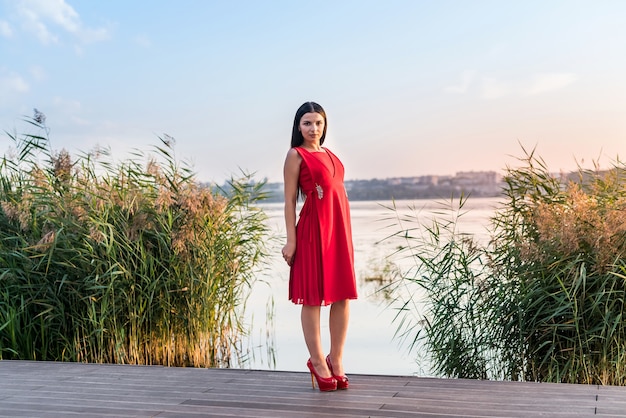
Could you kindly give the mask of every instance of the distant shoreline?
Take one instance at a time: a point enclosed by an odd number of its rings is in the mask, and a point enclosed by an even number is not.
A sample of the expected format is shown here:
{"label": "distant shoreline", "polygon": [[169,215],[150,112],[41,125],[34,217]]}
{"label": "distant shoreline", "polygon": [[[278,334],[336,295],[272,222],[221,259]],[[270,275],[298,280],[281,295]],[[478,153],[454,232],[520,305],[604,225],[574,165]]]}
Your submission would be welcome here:
{"label": "distant shoreline", "polygon": [[[462,196],[483,197],[502,197],[506,186],[503,175],[495,171],[469,171],[444,176],[430,175],[411,177],[402,177],[382,179],[358,180],[348,180],[344,182],[350,201],[369,201],[455,198]],[[269,203],[284,201],[284,187],[282,182],[266,182],[262,190],[267,196],[262,200]],[[570,181],[581,182],[581,174],[576,172],[568,173],[553,173],[552,176],[559,179],[564,184]],[[228,184],[218,187],[223,190],[228,190]],[[208,187],[217,187],[213,184]]]}
{"label": "distant shoreline", "polygon": [[[433,175],[382,179],[358,180],[348,180],[344,182],[350,201],[361,201],[423,199],[467,195],[478,197],[496,197],[502,195],[502,190],[504,186],[501,175],[494,171],[481,171],[479,172],[460,172],[453,176],[437,176]],[[277,202],[283,200],[283,183],[267,183],[265,189],[268,194],[267,202]]]}

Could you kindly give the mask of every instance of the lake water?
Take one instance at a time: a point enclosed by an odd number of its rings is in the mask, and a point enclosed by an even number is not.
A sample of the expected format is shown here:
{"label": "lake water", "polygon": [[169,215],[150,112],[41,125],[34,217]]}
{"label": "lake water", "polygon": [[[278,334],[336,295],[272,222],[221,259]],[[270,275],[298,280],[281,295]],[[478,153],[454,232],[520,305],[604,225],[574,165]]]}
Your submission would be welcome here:
{"label": "lake water", "polygon": [[[380,275],[382,267],[391,262],[405,272],[413,265],[412,260],[391,257],[401,241],[386,238],[402,229],[418,227],[418,223],[407,219],[417,216],[419,222],[428,224],[433,217],[440,219],[449,218],[451,208],[458,208],[458,201],[425,200],[395,201],[395,210],[390,209],[394,202],[351,202],[351,213],[355,254],[355,268],[359,293],[359,298],[351,303],[351,315],[344,357],[346,373],[431,376],[425,360],[418,363],[416,354],[408,352],[407,344],[393,336],[398,326],[393,320],[396,312],[378,291],[380,284],[370,278]],[[258,276],[260,280],[253,288],[247,305],[246,318],[253,331],[244,345],[251,347],[245,367],[253,369],[265,369],[295,371],[305,371],[308,354],[302,334],[300,322],[300,307],[288,301],[288,287],[289,269],[280,254],[285,241],[285,232],[282,202],[261,205],[269,218],[268,222],[275,238],[269,243],[272,254],[269,268]],[[489,220],[497,208],[499,199],[469,197],[462,209],[463,214],[456,223],[459,231],[475,235],[478,240],[487,240]],[[322,309],[322,339],[325,349],[329,348],[328,329],[328,306]],[[267,316],[268,306],[273,306],[273,315]]]}

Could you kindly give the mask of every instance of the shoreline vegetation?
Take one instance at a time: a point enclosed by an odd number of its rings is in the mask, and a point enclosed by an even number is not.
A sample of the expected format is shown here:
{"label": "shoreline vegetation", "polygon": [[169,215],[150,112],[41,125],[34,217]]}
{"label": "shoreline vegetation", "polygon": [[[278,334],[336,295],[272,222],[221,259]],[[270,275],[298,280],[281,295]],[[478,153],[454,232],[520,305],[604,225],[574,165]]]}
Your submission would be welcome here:
{"label": "shoreline vegetation", "polygon": [[[491,239],[485,245],[456,229],[457,222],[465,213],[466,196],[451,202],[438,219],[422,221],[418,214],[396,218],[399,230],[395,236],[403,241],[394,256],[413,258],[415,266],[383,289],[391,298],[390,308],[396,309],[397,335],[407,343],[418,359],[425,356],[437,374],[445,377],[614,385],[626,385],[626,201],[626,166],[618,161],[612,169],[603,171],[582,170],[565,182],[553,176],[540,158],[524,150],[523,168],[509,170],[504,177],[503,204],[491,219]],[[427,353],[414,352],[418,347]]]}
{"label": "shoreline vegetation", "polygon": [[248,292],[267,256],[265,215],[255,204],[263,198],[262,184],[252,182],[249,176],[230,181],[228,192],[219,193],[198,186],[189,168],[179,165],[175,158],[172,139],[165,136],[151,154],[137,152],[131,160],[113,164],[102,150],[72,159],[66,151],[50,151],[44,115],[36,111],[34,118],[25,120],[37,133],[11,137],[15,148],[0,161],[0,359],[16,359],[206,367],[227,367],[245,361],[245,348],[241,346],[242,338],[248,331],[243,319]]}

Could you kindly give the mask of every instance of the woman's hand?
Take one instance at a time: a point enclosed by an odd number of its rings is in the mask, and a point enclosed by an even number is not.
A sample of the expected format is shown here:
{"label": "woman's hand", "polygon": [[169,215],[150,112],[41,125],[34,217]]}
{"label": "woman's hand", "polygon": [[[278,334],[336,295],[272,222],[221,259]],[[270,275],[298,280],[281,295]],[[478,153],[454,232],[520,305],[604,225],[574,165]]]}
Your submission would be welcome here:
{"label": "woman's hand", "polygon": [[295,243],[288,243],[283,247],[282,252],[282,254],[284,259],[290,267],[292,264],[295,253],[296,247]]}

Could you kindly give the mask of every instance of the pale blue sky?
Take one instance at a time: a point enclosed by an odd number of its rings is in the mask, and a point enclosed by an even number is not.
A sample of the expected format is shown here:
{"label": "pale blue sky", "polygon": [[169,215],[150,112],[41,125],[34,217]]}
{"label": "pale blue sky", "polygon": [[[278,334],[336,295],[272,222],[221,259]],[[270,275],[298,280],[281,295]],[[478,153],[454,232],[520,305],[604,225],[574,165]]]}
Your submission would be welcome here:
{"label": "pale blue sky", "polygon": [[[303,101],[314,100],[326,108],[329,118],[328,147],[337,152],[345,163],[347,180],[504,169],[522,155],[519,143],[537,150],[553,171],[576,169],[577,160],[587,167],[596,159],[605,167],[626,151],[626,0],[466,1],[270,1],[0,0],[0,131],[25,131],[21,118],[37,108],[46,114],[53,148],[87,152],[97,145],[109,146],[119,158],[132,148],[149,149],[164,132],[175,138],[178,157],[191,162],[200,180],[220,182],[241,169],[280,182],[295,111]],[[6,136],[0,137],[2,152],[10,146]]]}

